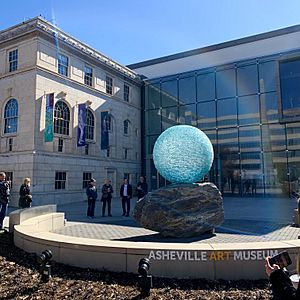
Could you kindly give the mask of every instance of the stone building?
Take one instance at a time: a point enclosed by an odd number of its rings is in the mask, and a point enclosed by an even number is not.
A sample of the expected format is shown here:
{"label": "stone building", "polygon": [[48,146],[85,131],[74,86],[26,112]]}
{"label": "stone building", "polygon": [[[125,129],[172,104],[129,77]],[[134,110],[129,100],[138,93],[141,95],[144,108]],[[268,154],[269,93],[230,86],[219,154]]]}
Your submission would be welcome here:
{"label": "stone building", "polygon": [[[105,177],[110,178],[117,194],[119,186],[125,175],[134,185],[141,171],[141,81],[135,72],[121,65],[92,48],[74,38],[40,17],[37,17],[0,32],[0,128],[1,132],[0,145],[0,170],[5,171],[12,181],[12,206],[17,204],[19,187],[25,177],[31,177],[33,197],[36,204],[73,202],[85,199],[85,185],[91,177],[95,178],[100,187]],[[49,94],[54,94],[53,113],[53,140],[45,142],[46,100]],[[80,104],[86,104],[86,140],[84,146],[77,147],[78,127],[78,108]],[[106,111],[109,142],[109,146],[101,151],[101,115]]]}

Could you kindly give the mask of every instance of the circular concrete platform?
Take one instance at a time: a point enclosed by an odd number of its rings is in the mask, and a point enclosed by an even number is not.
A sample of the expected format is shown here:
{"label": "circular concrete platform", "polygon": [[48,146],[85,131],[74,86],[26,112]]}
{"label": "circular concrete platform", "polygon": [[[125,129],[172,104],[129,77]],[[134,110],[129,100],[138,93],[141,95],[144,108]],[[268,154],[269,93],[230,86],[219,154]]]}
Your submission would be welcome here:
{"label": "circular concrete platform", "polygon": [[[216,234],[187,239],[162,238],[158,233],[139,227],[132,218],[124,218],[119,215],[111,218],[107,217],[103,218],[99,217],[89,221],[83,214],[73,215],[73,221],[64,222],[65,214],[56,212],[36,216],[28,210],[25,213],[31,217],[14,227],[14,240],[16,245],[28,252],[39,253],[47,248],[52,250],[55,261],[79,267],[103,269],[111,271],[136,273],[139,260],[147,256],[151,261],[150,273],[155,276],[165,277],[221,279],[233,280],[242,279],[257,279],[266,278],[264,267],[264,260],[266,256],[271,256],[283,250],[287,250],[292,258],[293,263],[289,268],[292,273],[295,269],[300,246],[300,229],[291,226],[283,220],[275,222],[271,220],[256,220],[249,218],[226,218],[224,223],[216,230]],[[70,213],[66,212],[68,218],[70,219]]]}

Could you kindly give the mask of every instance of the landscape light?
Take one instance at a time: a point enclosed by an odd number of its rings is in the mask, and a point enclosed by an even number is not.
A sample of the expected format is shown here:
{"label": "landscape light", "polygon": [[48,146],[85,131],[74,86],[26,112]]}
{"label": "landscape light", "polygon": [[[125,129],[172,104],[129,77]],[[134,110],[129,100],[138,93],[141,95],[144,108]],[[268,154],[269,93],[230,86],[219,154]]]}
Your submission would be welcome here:
{"label": "landscape light", "polygon": [[46,250],[42,252],[42,254],[37,256],[37,261],[40,265],[40,267],[39,271],[41,275],[41,280],[44,282],[48,281],[51,276],[51,262],[52,254],[51,250]]}
{"label": "landscape light", "polygon": [[150,260],[147,258],[143,258],[139,261],[138,270],[139,275],[139,279],[138,281],[141,292],[141,296],[149,296],[150,294],[150,290],[153,286],[152,285],[152,275],[150,275],[148,274],[150,267]]}

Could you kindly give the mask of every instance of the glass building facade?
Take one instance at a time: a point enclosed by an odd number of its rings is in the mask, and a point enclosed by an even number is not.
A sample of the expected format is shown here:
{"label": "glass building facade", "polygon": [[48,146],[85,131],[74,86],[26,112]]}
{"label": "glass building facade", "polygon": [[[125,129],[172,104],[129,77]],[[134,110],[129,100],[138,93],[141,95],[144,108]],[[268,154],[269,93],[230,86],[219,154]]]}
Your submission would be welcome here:
{"label": "glass building facade", "polygon": [[149,80],[145,80],[143,103],[144,115],[143,165],[151,190],[169,184],[158,173],[153,163],[152,154],[154,143],[161,132],[174,125],[185,124],[197,127],[206,133],[213,145],[215,157],[213,165],[208,175],[208,180],[215,183],[224,195],[253,197],[257,196],[286,197],[299,189],[300,183],[300,52],[281,54],[202,69]]}

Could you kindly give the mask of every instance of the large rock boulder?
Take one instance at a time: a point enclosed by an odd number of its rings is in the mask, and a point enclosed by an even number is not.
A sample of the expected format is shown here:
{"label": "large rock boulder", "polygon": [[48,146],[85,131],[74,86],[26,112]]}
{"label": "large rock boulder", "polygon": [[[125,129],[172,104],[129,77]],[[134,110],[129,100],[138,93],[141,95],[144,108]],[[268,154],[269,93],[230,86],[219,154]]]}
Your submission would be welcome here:
{"label": "large rock boulder", "polygon": [[181,184],[171,185],[154,191],[149,193],[143,198],[139,200],[136,204],[133,215],[137,222],[143,227],[160,233],[164,236],[175,237],[189,237],[198,236],[209,231],[213,230],[215,226],[222,224],[224,217],[223,202],[221,194],[217,187],[211,183],[202,183],[200,184]]}

